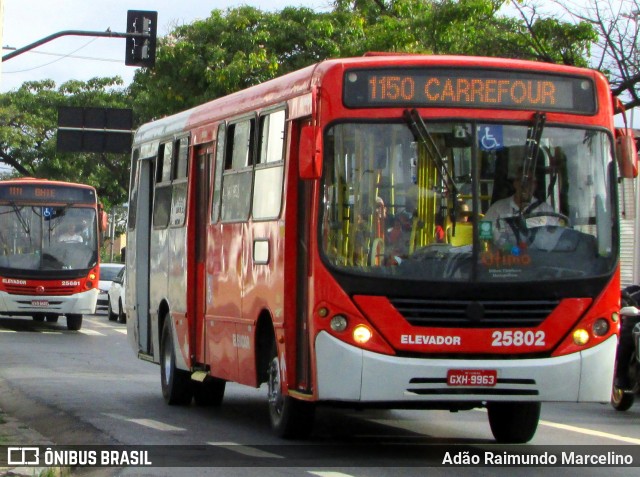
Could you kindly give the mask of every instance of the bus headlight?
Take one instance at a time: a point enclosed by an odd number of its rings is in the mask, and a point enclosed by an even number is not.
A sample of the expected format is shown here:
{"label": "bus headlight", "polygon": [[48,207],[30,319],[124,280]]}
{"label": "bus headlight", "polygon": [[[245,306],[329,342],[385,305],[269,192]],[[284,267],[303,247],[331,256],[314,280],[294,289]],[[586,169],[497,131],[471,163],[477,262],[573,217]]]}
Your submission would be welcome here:
{"label": "bus headlight", "polygon": [[359,325],[354,328],[353,333],[353,337],[354,341],[360,344],[364,344],[368,342],[372,338],[372,334],[371,330],[367,327],[363,325]]}
{"label": "bus headlight", "polygon": [[586,344],[589,340],[589,334],[586,330],[582,329],[579,329],[573,332],[573,340],[576,345],[582,346]]}
{"label": "bus headlight", "polygon": [[348,323],[347,318],[343,315],[336,315],[331,318],[330,326],[332,330],[336,332],[340,332],[344,331],[347,327]]}
{"label": "bus headlight", "polygon": [[603,318],[599,318],[594,322],[592,330],[594,335],[598,337],[604,336],[609,332],[610,328],[609,324],[607,320]]}

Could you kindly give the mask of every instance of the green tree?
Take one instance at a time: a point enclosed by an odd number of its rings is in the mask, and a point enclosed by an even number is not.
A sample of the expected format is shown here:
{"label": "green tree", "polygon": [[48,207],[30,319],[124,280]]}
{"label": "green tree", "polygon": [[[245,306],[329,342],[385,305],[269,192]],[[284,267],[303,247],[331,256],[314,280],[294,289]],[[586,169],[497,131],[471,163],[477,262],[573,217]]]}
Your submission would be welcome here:
{"label": "green tree", "polygon": [[307,8],[286,8],[276,13],[264,12],[252,7],[245,6],[224,11],[214,9],[209,18],[175,28],[173,32],[159,40],[155,68],[137,70],[131,89],[137,110],[143,118],[149,119],[180,111],[214,98],[219,97],[339,54],[339,48],[332,39],[334,29],[330,15],[316,12]]}
{"label": "green tree", "polygon": [[359,17],[363,27],[362,34],[350,48],[354,54],[360,54],[364,51],[395,51],[446,54],[497,56],[586,66],[586,57],[591,44],[597,38],[593,29],[588,22],[577,23],[561,22],[553,18],[537,17],[535,22],[528,22],[526,18],[515,18],[502,13],[504,5],[511,2],[503,0],[437,0],[433,1],[417,0],[335,0],[335,11]]}
{"label": "green tree", "polygon": [[131,88],[136,110],[142,119],[146,120],[174,113],[328,58],[344,56],[359,56],[369,51],[405,52],[498,56],[564,63],[584,66],[591,42],[596,38],[589,23],[564,23],[553,19],[539,18],[533,23],[500,13],[505,0],[335,0],[331,12],[315,12],[307,8],[288,7],[278,12],[266,12],[246,6],[224,10],[213,10],[209,18],[178,27],[159,41],[155,68],[138,70]]}
{"label": "green tree", "polygon": [[122,85],[121,78],[97,78],[85,82],[69,81],[57,88],[52,80],[24,83],[19,89],[0,95],[0,159],[15,169],[18,175],[86,183],[96,187],[99,197],[106,207],[121,203],[126,199],[129,176],[129,154],[60,153],[56,151],[57,110],[59,106],[128,107],[131,102],[128,92]]}

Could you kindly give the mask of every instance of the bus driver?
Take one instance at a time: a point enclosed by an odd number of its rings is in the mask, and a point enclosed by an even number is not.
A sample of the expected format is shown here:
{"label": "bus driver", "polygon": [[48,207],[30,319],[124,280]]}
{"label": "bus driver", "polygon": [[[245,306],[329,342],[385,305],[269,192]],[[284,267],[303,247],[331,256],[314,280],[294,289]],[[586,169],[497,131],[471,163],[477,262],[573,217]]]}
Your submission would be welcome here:
{"label": "bus driver", "polygon": [[515,243],[519,242],[519,232],[512,222],[506,219],[516,217],[521,214],[525,220],[527,228],[546,225],[558,225],[558,217],[544,215],[527,218],[529,214],[546,213],[554,214],[553,208],[547,203],[533,196],[537,185],[537,179],[533,173],[523,174],[523,170],[520,166],[512,182],[515,193],[509,197],[501,199],[492,204],[484,216],[483,221],[491,221],[494,240],[501,242],[506,242],[515,237]]}

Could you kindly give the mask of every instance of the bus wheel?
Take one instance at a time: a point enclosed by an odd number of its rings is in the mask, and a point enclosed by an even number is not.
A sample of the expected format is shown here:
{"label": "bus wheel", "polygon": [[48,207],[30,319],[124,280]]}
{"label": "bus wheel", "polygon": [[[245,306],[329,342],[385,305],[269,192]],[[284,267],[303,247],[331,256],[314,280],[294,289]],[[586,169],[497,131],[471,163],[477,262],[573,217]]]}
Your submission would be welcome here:
{"label": "bus wheel", "polygon": [[617,411],[621,412],[626,411],[630,409],[634,402],[634,394],[631,392],[626,392],[622,389],[619,388],[614,385],[612,388],[611,398],[610,402],[613,408]]}
{"label": "bus wheel", "polygon": [[221,405],[223,400],[226,385],[226,381],[222,379],[212,377],[208,377],[204,382],[192,381],[194,399],[197,405],[208,407],[217,407]]}
{"label": "bus wheel", "polygon": [[301,438],[306,437],[313,431],[313,423],[315,415],[315,407],[313,403],[299,400],[292,397],[283,395],[281,385],[281,371],[275,345],[274,343],[268,370],[268,403],[270,419],[272,429],[277,436],[284,438]]}
{"label": "bus wheel", "polygon": [[67,322],[67,326],[68,330],[80,330],[82,325],[83,317],[83,315],[79,314],[70,314],[66,316]]}
{"label": "bus wheel", "polygon": [[540,414],[541,404],[538,402],[489,402],[487,406],[489,423],[494,437],[498,442],[505,443],[525,443],[532,439],[537,429]]}
{"label": "bus wheel", "polygon": [[51,314],[47,314],[46,317],[46,321],[51,323],[55,323],[58,322],[59,316],[57,315]]}
{"label": "bus wheel", "polygon": [[191,403],[192,395],[191,381],[188,371],[177,369],[174,347],[174,338],[172,335],[171,318],[168,314],[165,318],[163,328],[160,346],[161,356],[161,381],[162,393],[165,400],[169,405],[187,405]]}

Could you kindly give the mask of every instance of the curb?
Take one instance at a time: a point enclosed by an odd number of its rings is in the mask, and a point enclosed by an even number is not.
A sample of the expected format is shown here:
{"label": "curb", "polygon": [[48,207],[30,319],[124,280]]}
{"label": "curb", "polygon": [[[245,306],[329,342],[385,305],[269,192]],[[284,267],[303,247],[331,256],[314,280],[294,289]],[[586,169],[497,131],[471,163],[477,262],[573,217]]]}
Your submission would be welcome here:
{"label": "curb", "polygon": [[[0,446],[17,445],[15,446],[36,445],[53,445],[53,442],[41,434],[25,425],[17,419],[7,414],[0,408]],[[66,477],[71,475],[71,469],[67,467],[0,467],[0,477]]]}

